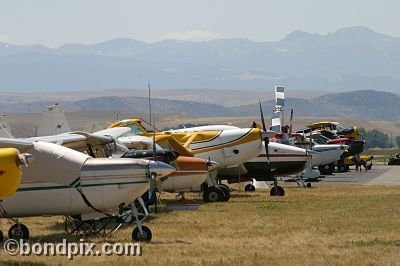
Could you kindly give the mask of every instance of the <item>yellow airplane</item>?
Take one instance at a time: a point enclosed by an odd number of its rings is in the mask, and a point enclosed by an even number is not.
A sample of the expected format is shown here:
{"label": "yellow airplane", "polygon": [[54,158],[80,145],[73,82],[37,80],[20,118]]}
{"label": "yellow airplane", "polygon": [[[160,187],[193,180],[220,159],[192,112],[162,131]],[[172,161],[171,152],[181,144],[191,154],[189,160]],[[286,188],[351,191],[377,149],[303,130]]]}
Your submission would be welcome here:
{"label": "yellow airplane", "polygon": [[2,148],[0,151],[0,201],[15,194],[20,184],[21,178],[21,160],[20,155],[18,150],[13,148]]}
{"label": "yellow airplane", "polygon": [[322,121],[323,122],[319,122],[311,124],[306,127],[310,128],[313,131],[317,130],[323,132],[332,133],[338,135],[345,138],[349,138],[351,140],[355,140],[359,139],[360,135],[359,131],[357,127],[354,127],[346,128],[342,126],[338,122],[334,122]]}
{"label": "yellow airplane", "polygon": [[[20,186],[22,173],[21,168],[21,164],[26,164],[27,156],[23,154],[20,154],[18,150],[14,148],[1,148],[0,151],[0,201],[1,201],[14,195]],[[0,244],[4,239],[2,231],[0,231]]]}

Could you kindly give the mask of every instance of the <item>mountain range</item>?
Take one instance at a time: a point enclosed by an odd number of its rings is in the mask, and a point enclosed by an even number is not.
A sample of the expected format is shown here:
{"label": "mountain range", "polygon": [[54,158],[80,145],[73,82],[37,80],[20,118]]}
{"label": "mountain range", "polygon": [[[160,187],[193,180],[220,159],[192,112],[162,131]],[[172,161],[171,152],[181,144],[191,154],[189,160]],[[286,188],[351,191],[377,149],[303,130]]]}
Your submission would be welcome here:
{"label": "mountain range", "polygon": [[[302,98],[290,98],[286,99],[285,108],[287,116],[292,108],[296,117],[343,117],[360,119],[370,121],[384,120],[389,121],[400,121],[400,97],[396,94],[390,92],[386,92],[369,90],[356,91],[326,94],[308,99]],[[176,100],[156,98],[151,99],[153,112],[166,114],[169,113],[177,113],[194,117],[259,117],[259,107],[256,98],[252,104],[247,104],[232,106],[192,100]],[[117,112],[133,115],[147,113],[148,109],[148,98],[144,97],[120,96],[105,96],[97,97],[93,96],[79,99],[58,101],[66,112],[91,112],[95,111],[99,112],[107,110]],[[46,106],[55,103],[50,99],[30,100],[25,98],[13,96],[0,97],[1,112],[9,113],[29,113],[40,112]],[[262,102],[265,115],[270,116],[275,105],[275,100],[266,100]]]}
{"label": "mountain range", "polygon": [[273,42],[256,42],[245,39],[221,39],[202,42],[192,42],[173,40],[166,40],[154,43],[148,43],[130,39],[115,39],[90,45],[82,44],[66,44],[56,48],[50,48],[39,44],[33,45],[16,45],[0,42],[0,92],[14,92],[90,90],[117,88],[144,88],[150,79],[153,87],[168,89],[203,88],[238,90],[250,89],[255,90],[269,88],[275,85],[285,85],[294,90],[345,91],[360,90],[376,90],[395,91],[400,88],[400,39],[378,33],[364,27],[343,28],[325,35],[313,34],[301,31],[294,31],[281,40]]}

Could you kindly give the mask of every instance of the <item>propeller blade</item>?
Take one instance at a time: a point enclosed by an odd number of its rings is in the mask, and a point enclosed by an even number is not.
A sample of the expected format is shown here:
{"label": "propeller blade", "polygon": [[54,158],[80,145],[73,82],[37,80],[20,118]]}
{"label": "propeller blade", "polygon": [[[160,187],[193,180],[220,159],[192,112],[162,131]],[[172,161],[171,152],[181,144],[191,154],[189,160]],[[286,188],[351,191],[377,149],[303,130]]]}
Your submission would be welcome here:
{"label": "propeller blade", "polygon": [[156,175],[155,173],[151,173],[150,175],[149,182],[149,191],[148,196],[150,200],[152,196],[154,191],[157,186],[157,180]]}
{"label": "propeller blade", "polygon": [[[264,144],[266,152],[267,158],[268,165],[270,163],[269,152],[269,139],[270,138],[266,137],[264,139]],[[266,132],[267,131],[264,118],[261,102],[259,99],[259,103],[260,113],[262,125],[264,132]]]}
{"label": "propeller blade", "polygon": [[265,138],[264,141],[265,148],[267,157],[267,161],[269,165],[270,162],[269,153],[269,138]]}
{"label": "propeller blade", "polygon": [[261,102],[259,99],[259,104],[261,119],[263,130],[266,131],[266,127],[264,117],[262,107]]}
{"label": "propeller blade", "polygon": [[289,132],[289,137],[293,136],[292,135],[292,127],[293,113],[293,107],[291,110],[290,121],[289,130],[288,134]]}

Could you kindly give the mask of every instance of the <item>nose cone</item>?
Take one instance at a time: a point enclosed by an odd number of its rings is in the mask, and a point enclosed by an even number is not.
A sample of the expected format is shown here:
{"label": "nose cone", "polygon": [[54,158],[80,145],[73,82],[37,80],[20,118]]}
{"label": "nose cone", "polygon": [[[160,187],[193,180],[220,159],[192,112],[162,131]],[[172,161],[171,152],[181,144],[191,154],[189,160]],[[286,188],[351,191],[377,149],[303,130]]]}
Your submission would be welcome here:
{"label": "nose cone", "polygon": [[208,171],[211,171],[218,168],[220,165],[220,164],[214,161],[209,160],[207,163],[208,169]]}
{"label": "nose cone", "polygon": [[176,171],[176,168],[168,164],[158,161],[150,161],[149,167],[150,173],[156,173],[158,178],[159,176],[160,178],[165,177],[171,174]]}

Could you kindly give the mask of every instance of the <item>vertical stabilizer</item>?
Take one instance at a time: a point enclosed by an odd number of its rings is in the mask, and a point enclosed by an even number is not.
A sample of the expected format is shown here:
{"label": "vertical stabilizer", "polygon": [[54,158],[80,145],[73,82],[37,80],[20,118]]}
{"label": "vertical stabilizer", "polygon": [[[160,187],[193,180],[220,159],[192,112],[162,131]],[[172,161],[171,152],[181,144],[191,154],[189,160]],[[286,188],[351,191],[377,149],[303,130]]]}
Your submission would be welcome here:
{"label": "vertical stabilizer", "polygon": [[273,111],[272,118],[272,124],[271,130],[276,132],[279,133],[281,132],[281,115],[280,111]]}
{"label": "vertical stabilizer", "polygon": [[42,113],[40,124],[37,131],[37,136],[46,136],[59,134],[69,132],[71,131],[70,127],[63,112],[58,103],[47,107]]}
{"label": "vertical stabilizer", "polygon": [[14,136],[12,134],[11,129],[9,125],[6,120],[6,115],[4,114],[0,114],[0,137],[7,138],[14,138]]}

